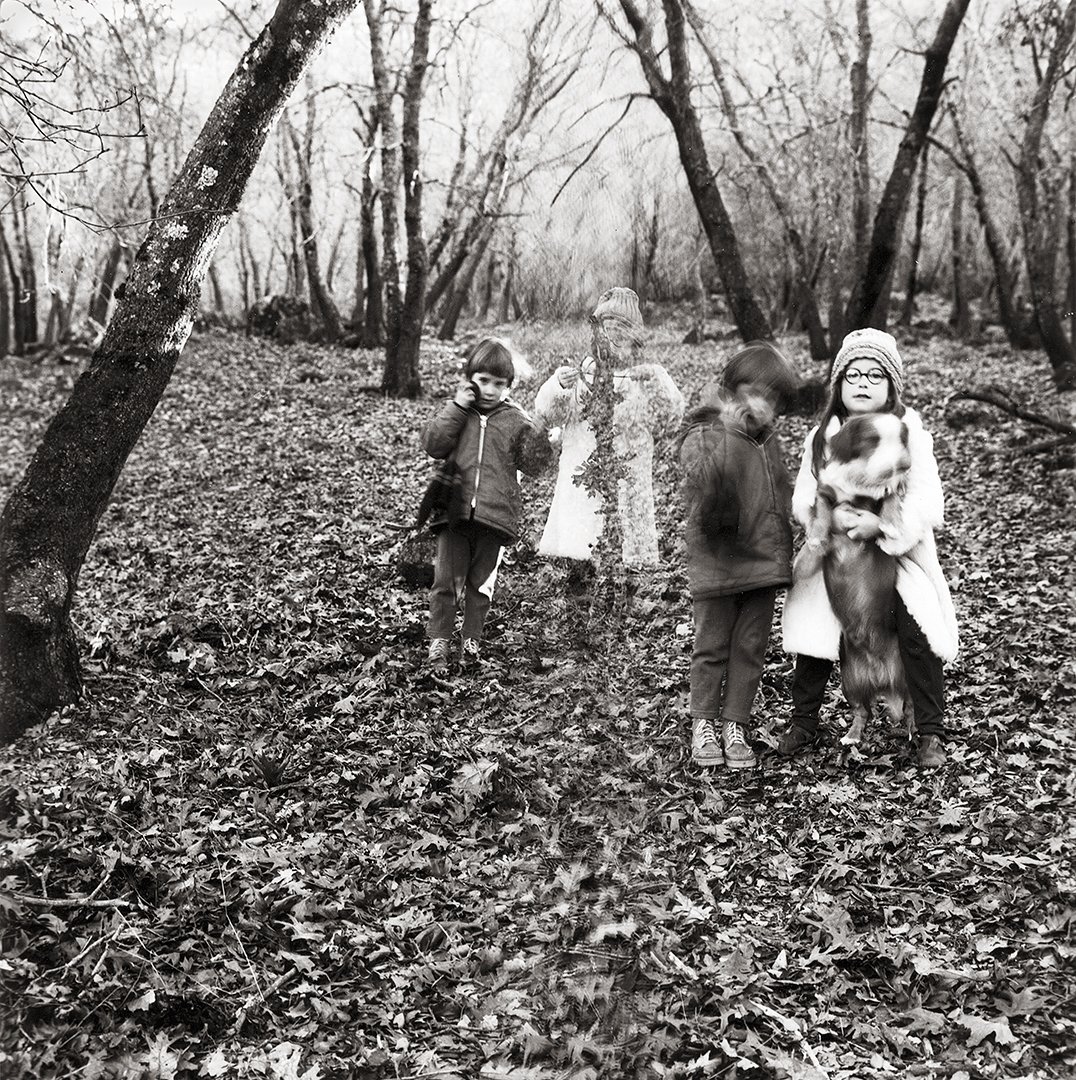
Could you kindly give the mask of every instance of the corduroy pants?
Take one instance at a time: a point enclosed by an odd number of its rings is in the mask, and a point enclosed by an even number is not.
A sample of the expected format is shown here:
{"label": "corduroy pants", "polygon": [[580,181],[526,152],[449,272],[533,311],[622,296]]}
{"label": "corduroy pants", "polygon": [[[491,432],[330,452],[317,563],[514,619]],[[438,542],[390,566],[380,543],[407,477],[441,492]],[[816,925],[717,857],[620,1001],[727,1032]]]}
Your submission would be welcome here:
{"label": "corduroy pants", "polygon": [[763,588],[730,595],[698,599],[693,602],[695,634],[690,670],[690,713],[693,718],[721,719],[746,724],[749,720],[764,664],[777,588]]}

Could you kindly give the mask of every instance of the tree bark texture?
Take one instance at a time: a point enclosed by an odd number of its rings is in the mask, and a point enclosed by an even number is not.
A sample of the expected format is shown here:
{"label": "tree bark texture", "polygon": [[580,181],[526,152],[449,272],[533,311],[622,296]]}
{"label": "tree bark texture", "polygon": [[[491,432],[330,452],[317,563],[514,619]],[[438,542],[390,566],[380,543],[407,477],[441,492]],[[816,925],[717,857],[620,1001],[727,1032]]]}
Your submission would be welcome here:
{"label": "tree bark texture", "polygon": [[400,316],[395,331],[395,341],[388,344],[394,353],[394,364],[386,366],[381,388],[386,392],[399,396],[418,397],[422,391],[419,366],[419,354],[424,321],[428,259],[422,219],[423,184],[420,166],[420,122],[424,83],[427,70],[432,0],[419,0],[415,23],[410,67],[404,89],[401,157],[403,166],[404,214],[408,274]]}
{"label": "tree bark texture", "polygon": [[1033,307],[1042,342],[1051,366],[1055,387],[1062,392],[1076,391],[1076,351],[1067,335],[1055,302],[1056,266],[1060,245],[1059,177],[1043,177],[1042,144],[1052,96],[1062,77],[1064,66],[1076,33],[1076,0],[1070,0],[1058,24],[1046,69],[1031,101],[1016,172],[1017,192],[1024,238],[1025,256]]}
{"label": "tree bark texture", "polygon": [[870,246],[864,271],[855,281],[846,312],[846,329],[851,330],[871,325],[884,330],[887,319],[887,290],[898,251],[901,228],[914,177],[915,165],[928,134],[944,88],[944,77],[948,59],[970,0],[948,0],[934,37],[927,51],[917,100],[902,137],[893,167],[885,186],[874,217]]}
{"label": "tree bark texture", "polygon": [[628,41],[639,60],[652,98],[672,125],[682,166],[726,295],[733,321],[744,340],[773,338],[770,324],[757,302],[742,259],[736,235],[715,179],[716,174],[708,158],[698,114],[691,100],[693,79],[685,36],[685,14],[680,0],[662,0],[671,74],[665,75],[653,42],[652,29],[634,0],[619,0],[633,35]]}
{"label": "tree bark texture", "polygon": [[966,339],[970,333],[971,321],[967,290],[967,275],[966,264],[967,248],[963,212],[965,196],[963,175],[958,172],[954,180],[951,216],[952,302],[949,323],[961,340]]}
{"label": "tree bark texture", "polygon": [[0,216],[0,258],[5,264],[10,285],[12,338],[11,343],[11,352],[17,356],[25,355],[26,331],[24,317],[24,310],[20,304],[22,285],[21,274],[5,230],[2,216]]}
{"label": "tree bark texture", "polygon": [[[426,70],[431,9],[431,0],[420,0],[414,28],[411,63],[404,89],[403,131],[397,122],[394,110],[394,92],[383,45],[384,4],[374,0],[363,0],[370,39],[371,63],[381,141],[382,267],[385,301],[385,363],[381,387],[386,394],[416,398],[422,391],[418,365],[418,349],[425,312],[425,283],[429,260],[422,234],[421,211],[422,182],[419,170],[419,121],[423,83]],[[405,293],[401,292],[399,262],[396,249],[399,230],[398,202],[402,171],[405,197],[405,232],[407,240],[408,279]]]}
{"label": "tree bark texture", "polygon": [[850,134],[852,157],[853,185],[853,228],[854,280],[858,280],[865,273],[870,243],[870,164],[868,126],[870,107],[869,72],[869,59],[872,46],[872,37],[870,29],[868,0],[856,0],[857,52],[850,70],[851,99]]}
{"label": "tree bark texture", "polygon": [[0,738],[9,739],[79,695],[81,680],[70,610],[81,566],[120,473],[168,383],[192,327],[206,270],[223,228],[235,212],[271,128],[302,73],[335,25],[354,7],[358,0],[331,0],[315,5],[296,0],[281,0],[267,26],[247,50],[223,90],[135,258],[122,297],[90,365],[53,421],[0,516]]}
{"label": "tree bark texture", "polygon": [[0,251],[0,358],[8,355],[11,350],[11,305],[9,287],[9,280],[6,262],[2,251]]}
{"label": "tree bark texture", "polygon": [[927,189],[929,151],[929,143],[925,143],[920,156],[917,191],[915,223],[909,260],[909,268],[906,282],[904,302],[899,322],[904,326],[910,326],[914,315],[916,294],[918,286],[918,277],[919,261],[921,253]]}

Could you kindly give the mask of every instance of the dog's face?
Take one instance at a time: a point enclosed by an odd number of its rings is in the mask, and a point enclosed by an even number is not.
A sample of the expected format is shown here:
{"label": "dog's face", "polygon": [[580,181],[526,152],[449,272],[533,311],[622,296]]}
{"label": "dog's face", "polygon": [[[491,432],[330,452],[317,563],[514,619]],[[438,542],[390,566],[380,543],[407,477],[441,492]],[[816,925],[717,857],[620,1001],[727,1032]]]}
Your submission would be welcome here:
{"label": "dog's face", "polygon": [[901,419],[888,412],[849,417],[829,442],[830,463],[837,466],[846,484],[868,491],[893,491],[900,485],[910,465],[907,427]]}

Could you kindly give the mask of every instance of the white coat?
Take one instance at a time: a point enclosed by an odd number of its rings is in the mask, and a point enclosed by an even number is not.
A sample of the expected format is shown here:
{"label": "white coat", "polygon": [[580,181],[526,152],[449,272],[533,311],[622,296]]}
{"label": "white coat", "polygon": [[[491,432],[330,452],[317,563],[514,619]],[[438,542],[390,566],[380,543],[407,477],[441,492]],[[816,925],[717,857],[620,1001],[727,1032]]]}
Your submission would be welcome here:
{"label": "white coat", "polygon": [[[620,398],[614,408],[614,447],[626,470],[620,483],[618,505],[622,538],[622,558],[626,567],[657,567],[659,559],[652,476],[655,437],[671,431],[683,416],[684,398],[665,369],[657,364],[642,364],[614,373]],[[533,412],[547,427],[562,427],[561,448],[556,485],[547,521],[537,550],[540,555],[586,560],[592,558],[592,549],[602,530],[600,503],[584,487],[573,482],[575,474],[595,449],[595,436],[589,421],[581,415],[586,392],[582,379],[569,389],[561,386],[555,373],[538,389]]]}
{"label": "white coat", "polygon": [[[883,521],[883,531],[876,541],[883,551],[897,557],[897,591],[910,614],[921,628],[933,652],[944,661],[954,660],[958,650],[958,632],[954,606],[936,551],[934,529],[943,524],[943,494],[931,437],[915,410],[906,409],[903,419],[908,428],[910,464],[904,493],[893,516]],[[841,628],[830,604],[819,560],[806,558],[802,549],[794,565],[792,586],[787,595],[782,618],[783,646],[787,652],[837,660]],[[811,469],[811,452],[816,426],[807,436],[792,499],[793,517],[806,528],[811,521],[818,483]],[[827,441],[840,428],[840,419],[833,417],[827,430]]]}

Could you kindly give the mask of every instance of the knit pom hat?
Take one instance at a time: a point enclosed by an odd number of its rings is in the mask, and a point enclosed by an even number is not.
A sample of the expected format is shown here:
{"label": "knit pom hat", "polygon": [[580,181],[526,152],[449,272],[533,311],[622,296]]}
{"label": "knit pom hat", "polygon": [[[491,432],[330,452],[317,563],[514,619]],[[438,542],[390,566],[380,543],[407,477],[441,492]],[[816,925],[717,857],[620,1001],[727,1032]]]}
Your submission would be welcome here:
{"label": "knit pom hat", "polygon": [[606,318],[612,318],[616,324],[628,331],[636,342],[642,339],[644,326],[640,308],[638,295],[631,289],[626,287],[614,287],[607,290],[600,296],[591,318],[596,321]]}
{"label": "knit pom hat", "polygon": [[873,360],[880,364],[891,380],[898,395],[903,392],[903,364],[894,337],[887,332],[872,328],[853,330],[845,336],[830,373],[830,385],[836,386],[846,369],[857,359]]}

